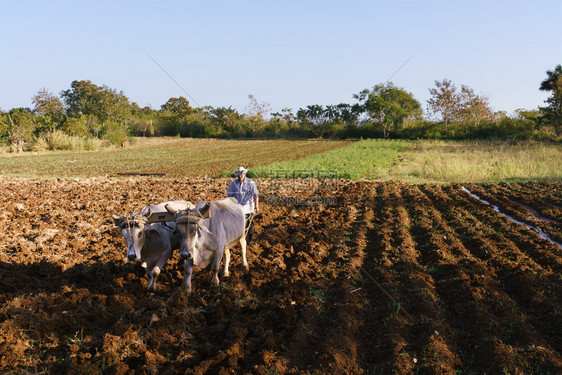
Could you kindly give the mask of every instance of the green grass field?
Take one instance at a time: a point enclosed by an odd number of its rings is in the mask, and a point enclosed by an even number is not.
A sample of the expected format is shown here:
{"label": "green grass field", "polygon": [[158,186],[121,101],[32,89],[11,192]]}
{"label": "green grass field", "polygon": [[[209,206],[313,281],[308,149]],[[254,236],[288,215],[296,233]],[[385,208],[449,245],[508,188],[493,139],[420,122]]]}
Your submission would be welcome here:
{"label": "green grass field", "polygon": [[236,140],[161,138],[137,139],[134,145],[121,149],[112,149],[84,152],[65,151],[15,155],[5,153],[0,155],[0,175],[15,177],[78,177],[115,176],[121,173],[161,173],[173,178],[184,177],[227,177],[239,164],[249,167],[253,177],[270,177],[313,176],[318,175],[352,179],[389,180],[400,180],[410,183],[553,181],[562,181],[562,144],[529,142],[463,141],[422,141],[384,140],[338,141]]}

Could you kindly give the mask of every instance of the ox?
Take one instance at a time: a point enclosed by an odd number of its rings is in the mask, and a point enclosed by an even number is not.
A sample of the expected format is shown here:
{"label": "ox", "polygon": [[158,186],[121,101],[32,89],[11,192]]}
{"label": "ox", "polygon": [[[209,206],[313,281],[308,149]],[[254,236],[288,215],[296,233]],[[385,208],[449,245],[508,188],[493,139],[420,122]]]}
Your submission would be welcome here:
{"label": "ox", "polygon": [[150,223],[148,218],[154,213],[165,212],[164,206],[167,205],[181,210],[194,207],[191,203],[183,201],[172,201],[153,206],[146,207],[138,214],[120,217],[112,215],[115,223],[120,229],[127,243],[128,252],[127,257],[128,261],[142,260],[146,265],[146,271],[149,278],[149,283],[147,288],[147,292],[156,291],[156,280],[172,254],[172,251],[179,248],[180,242],[180,238],[174,221],[155,223]]}
{"label": "ox", "polygon": [[249,269],[246,257],[246,243],[244,227],[245,221],[245,216],[242,208],[235,199],[231,198],[209,202],[205,201],[200,202],[193,208],[178,211],[168,205],[164,207],[174,216],[181,239],[180,244],[180,258],[186,260],[185,267],[185,276],[182,286],[187,293],[191,293],[191,281],[193,265],[203,268],[212,262],[213,278],[211,283],[215,286],[219,285],[218,272],[223,255],[226,251],[226,257],[223,277],[229,277],[230,249],[240,242],[242,250],[243,265],[245,269]]}

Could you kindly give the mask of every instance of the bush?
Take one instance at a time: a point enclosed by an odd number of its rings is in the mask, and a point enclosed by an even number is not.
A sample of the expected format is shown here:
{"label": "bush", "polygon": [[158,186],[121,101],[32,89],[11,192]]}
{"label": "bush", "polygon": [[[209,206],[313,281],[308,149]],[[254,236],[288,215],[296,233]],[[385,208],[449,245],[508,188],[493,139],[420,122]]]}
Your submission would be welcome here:
{"label": "bush", "polygon": [[67,134],[71,136],[85,137],[88,133],[87,118],[84,116],[77,118],[67,118],[65,122],[64,122],[62,126],[62,130]]}
{"label": "bush", "polygon": [[494,139],[503,140],[526,140],[535,138],[540,139],[548,138],[554,139],[548,136],[549,132],[537,132],[536,127],[537,125],[535,121],[527,119],[516,119],[506,117],[496,121],[486,121],[478,124],[467,122],[450,123],[420,122],[399,130],[396,134],[399,138],[412,139],[428,139],[461,140]]}
{"label": "bush", "polygon": [[33,147],[34,152],[35,151],[73,150],[78,151],[80,150],[91,151],[99,150],[101,142],[97,139],[90,137],[81,137],[68,135],[58,129],[54,131],[49,133],[45,133],[36,138]]}
{"label": "bush", "polygon": [[90,151],[95,151],[101,148],[101,144],[100,140],[92,137],[85,137],[87,138],[82,138],[83,142],[83,150]]}
{"label": "bush", "polygon": [[119,146],[128,139],[128,134],[127,127],[123,124],[119,122],[109,122],[104,125],[104,129],[102,138],[110,142],[111,144]]}

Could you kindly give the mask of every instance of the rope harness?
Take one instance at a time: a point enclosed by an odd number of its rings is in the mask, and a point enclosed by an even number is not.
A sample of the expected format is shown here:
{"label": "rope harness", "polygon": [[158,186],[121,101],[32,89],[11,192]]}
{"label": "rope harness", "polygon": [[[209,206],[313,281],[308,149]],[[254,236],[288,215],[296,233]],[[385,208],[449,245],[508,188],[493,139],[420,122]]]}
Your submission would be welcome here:
{"label": "rope harness", "polygon": [[145,221],[139,218],[143,216],[139,214],[138,214],[133,214],[123,220],[119,226],[120,230],[126,228],[130,230],[136,225],[134,224],[139,224],[139,228],[141,224],[145,225]]}

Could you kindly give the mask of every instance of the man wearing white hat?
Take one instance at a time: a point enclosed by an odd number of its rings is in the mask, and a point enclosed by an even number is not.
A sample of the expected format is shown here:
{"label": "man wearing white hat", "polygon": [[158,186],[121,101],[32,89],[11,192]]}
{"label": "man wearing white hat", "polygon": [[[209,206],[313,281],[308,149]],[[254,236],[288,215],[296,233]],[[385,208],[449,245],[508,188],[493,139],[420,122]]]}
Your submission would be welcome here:
{"label": "man wearing white hat", "polygon": [[253,216],[256,211],[259,211],[259,194],[255,182],[249,178],[246,178],[247,169],[241,166],[233,172],[237,177],[230,185],[227,191],[226,196],[233,197],[241,204],[246,217],[246,228],[247,234],[246,236],[247,244],[250,244],[252,240],[254,232],[253,223]]}

